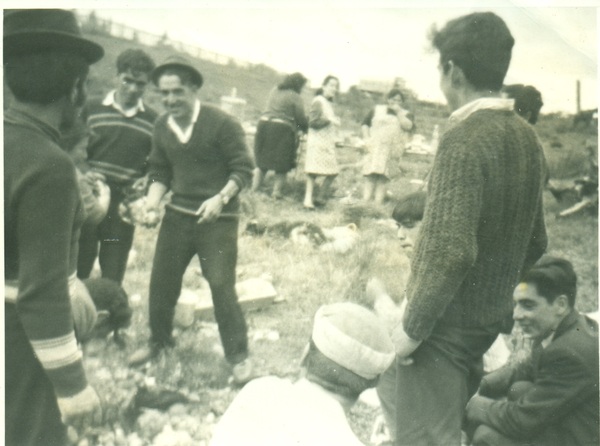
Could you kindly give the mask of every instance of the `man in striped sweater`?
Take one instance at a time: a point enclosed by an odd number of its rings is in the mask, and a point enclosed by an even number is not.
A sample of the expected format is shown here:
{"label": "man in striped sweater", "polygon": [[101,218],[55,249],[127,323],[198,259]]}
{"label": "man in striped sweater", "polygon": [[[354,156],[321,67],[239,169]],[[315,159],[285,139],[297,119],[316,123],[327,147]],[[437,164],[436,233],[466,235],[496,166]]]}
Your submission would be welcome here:
{"label": "man in striped sweater", "polygon": [[451,21],[442,29],[433,33],[433,45],[440,53],[440,86],[452,111],[447,130],[441,138],[429,181],[427,203],[411,266],[411,275],[407,287],[407,306],[403,320],[392,332],[397,354],[395,373],[395,408],[396,444],[417,445],[439,445],[460,444],[462,422],[466,403],[477,387],[482,371],[482,357],[500,332],[511,330],[512,292],[520,277],[544,252],[547,244],[542,205],[542,195],[545,166],[543,151],[531,126],[514,113],[512,100],[501,98],[500,90],[510,62],[514,40],[504,21],[493,13],[474,13]]}
{"label": "man in striped sweater", "polygon": [[5,445],[28,445],[63,446],[67,444],[67,431],[64,422],[84,429],[101,415],[99,398],[93,388],[88,385],[74,331],[69,294],[69,275],[75,268],[78,233],[83,217],[74,164],[58,145],[59,127],[72,124],[86,96],[85,83],[90,65],[103,57],[102,47],[82,38],[74,13],[62,10],[30,10],[4,11],[4,67],[5,79],[15,99],[4,115],[5,358]]}
{"label": "man in striped sweater", "polygon": [[86,107],[87,125],[89,133],[89,140],[87,150],[87,162],[92,171],[104,175],[111,191],[111,200],[107,214],[98,225],[86,224],[82,227],[78,264],[78,277],[83,279],[89,277],[95,261],[98,256],[103,278],[109,278],[121,284],[125,273],[129,252],[133,242],[134,226],[123,221],[119,215],[119,207],[125,196],[125,190],[137,180],[145,175],[147,159],[151,149],[151,139],[156,113],[142,101],[142,96],[149,79],[149,74],[155,66],[151,58],[141,50],[127,49],[117,57],[117,70],[116,89],[112,91],[101,101],[90,102]]}

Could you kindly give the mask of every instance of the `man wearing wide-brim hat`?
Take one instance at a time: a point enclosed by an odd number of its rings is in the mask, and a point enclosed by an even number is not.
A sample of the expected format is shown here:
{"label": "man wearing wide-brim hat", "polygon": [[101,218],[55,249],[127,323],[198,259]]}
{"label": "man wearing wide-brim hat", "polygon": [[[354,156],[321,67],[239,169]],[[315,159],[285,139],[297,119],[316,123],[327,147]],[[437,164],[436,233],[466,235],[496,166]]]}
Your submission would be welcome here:
{"label": "man wearing wide-brim hat", "polygon": [[204,81],[200,72],[183,57],[172,56],[154,70],[151,77],[160,92],[167,113],[156,121],[153,138],[153,148],[149,158],[149,179],[151,183],[147,197],[145,223],[154,227],[160,220],[159,205],[166,191],[172,191],[159,232],[153,263],[149,292],[150,346],[133,353],[129,364],[139,365],[154,357],[163,349],[175,345],[172,336],[174,309],[181,291],[183,275],[193,257],[198,255],[204,276],[209,284],[226,360],[231,364],[234,380],[244,382],[252,375],[248,356],[247,327],[235,290],[236,274],[239,201],[237,196],[240,190],[251,182],[253,163],[246,145],[244,130],[236,119],[216,107],[200,102],[197,94]]}
{"label": "man wearing wide-brim hat", "polygon": [[82,37],[74,15],[67,10],[5,10],[4,17],[4,75],[14,99],[4,116],[5,301],[5,380],[6,398],[5,409],[6,445],[68,445],[66,423],[82,430],[101,417],[100,402],[95,390],[88,385],[74,331],[69,295],[69,283],[74,277],[78,233],[83,217],[74,165],[57,144],[59,136],[58,128],[71,125],[85,99],[85,83],[90,65],[104,56],[102,47]]}

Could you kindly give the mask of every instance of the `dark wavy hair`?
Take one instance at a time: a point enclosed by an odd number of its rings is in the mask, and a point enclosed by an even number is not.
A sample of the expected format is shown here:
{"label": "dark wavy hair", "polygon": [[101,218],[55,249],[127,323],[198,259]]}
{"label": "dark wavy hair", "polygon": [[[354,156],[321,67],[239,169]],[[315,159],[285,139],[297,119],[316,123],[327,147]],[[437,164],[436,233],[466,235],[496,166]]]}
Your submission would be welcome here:
{"label": "dark wavy hair", "polygon": [[502,90],[506,95],[506,96],[515,100],[514,109],[519,115],[526,119],[529,123],[533,125],[537,122],[542,105],[543,107],[542,94],[534,87],[529,85],[517,84],[503,86]]}
{"label": "dark wavy hair", "polygon": [[144,73],[149,74],[155,67],[155,63],[149,55],[140,49],[128,49],[119,54],[116,62],[117,70],[117,74],[123,73],[130,70],[135,73]]}
{"label": "dark wavy hair", "polygon": [[199,87],[197,84],[196,79],[192,71],[184,66],[171,66],[164,69],[156,80],[157,84],[159,79],[166,75],[174,75],[178,77],[182,85],[186,85],[194,89],[198,89]]}
{"label": "dark wavy hair", "polygon": [[527,272],[521,280],[522,283],[530,283],[535,285],[538,293],[551,303],[560,295],[567,295],[569,306],[574,307],[576,298],[577,288],[577,276],[571,263],[567,260],[547,255],[545,255]]}
{"label": "dark wavy hair", "polygon": [[280,90],[292,90],[298,93],[300,93],[302,89],[307,83],[307,77],[298,72],[287,75],[277,87]]}
{"label": "dark wavy hair", "polygon": [[4,72],[7,85],[16,98],[21,102],[47,105],[69,95],[78,79],[80,83],[85,82],[89,71],[89,65],[84,58],[73,53],[60,51],[51,51],[10,57],[4,64]]}
{"label": "dark wavy hair", "polygon": [[340,82],[338,77],[331,75],[327,75],[329,76],[326,76],[322,83],[320,88],[318,88],[315,92],[315,96],[317,96],[322,95],[324,90],[323,89],[322,87],[326,85],[329,81],[333,79],[337,81],[338,83],[338,88]]}
{"label": "dark wavy hair", "polygon": [[449,68],[448,62],[452,61],[457,66],[461,68],[467,80],[476,88],[480,90],[488,89],[494,91],[500,91],[511,60],[512,50],[515,41],[504,21],[494,13],[488,12],[474,13],[451,20],[439,31],[434,27],[429,35],[433,46],[440,54],[440,63],[445,73]]}

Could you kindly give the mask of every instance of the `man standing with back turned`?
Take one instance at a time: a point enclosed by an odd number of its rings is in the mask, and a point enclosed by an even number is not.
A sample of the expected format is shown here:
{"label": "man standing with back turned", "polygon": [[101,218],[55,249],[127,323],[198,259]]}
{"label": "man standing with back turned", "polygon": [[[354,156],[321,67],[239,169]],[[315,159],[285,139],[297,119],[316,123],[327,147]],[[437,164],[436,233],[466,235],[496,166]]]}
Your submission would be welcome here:
{"label": "man standing with back turned", "polygon": [[72,125],[86,97],[85,83],[90,65],[100,59],[104,52],[99,45],[82,38],[75,16],[70,11],[30,9],[4,12],[4,73],[7,84],[14,96],[14,101],[4,115],[5,315],[5,444],[10,445],[64,446],[68,444],[65,423],[84,429],[101,417],[99,398],[93,388],[88,385],[74,331],[69,294],[69,276],[75,269],[79,229],[84,218],[74,165],[67,154],[58,146],[59,135],[58,128]]}
{"label": "man standing with back turned", "polygon": [[432,43],[439,52],[440,85],[452,112],[447,130],[441,139],[429,180],[427,203],[411,266],[411,275],[407,288],[407,308],[402,322],[391,333],[397,351],[396,367],[396,445],[459,445],[461,440],[461,427],[466,403],[476,389],[481,376],[483,355],[501,331],[509,331],[511,326],[512,292],[520,277],[543,253],[547,244],[542,205],[544,159],[542,149],[532,128],[513,112],[513,100],[500,98],[500,89],[509,66],[514,39],[503,20],[494,13],[472,13],[448,22],[442,30],[433,32]]}
{"label": "man standing with back turned", "polygon": [[187,60],[174,55],[153,71],[151,80],[157,85],[167,112],[156,123],[153,139],[153,149],[149,160],[150,168],[149,177],[151,184],[147,195],[146,224],[155,225],[159,222],[159,203],[169,188],[173,194],[167,206],[158,237],[150,282],[149,305],[151,336],[149,347],[137,351],[130,359],[130,365],[141,364],[159,353],[161,349],[174,345],[172,334],[174,310],[181,291],[183,275],[193,257],[198,256],[204,276],[209,283],[217,322],[226,359],[232,365],[234,379],[241,383],[250,377],[251,370],[248,358],[247,326],[235,292],[239,201],[236,194],[251,181],[253,167],[241,125],[234,118],[217,108],[200,102],[197,95],[204,78]]}

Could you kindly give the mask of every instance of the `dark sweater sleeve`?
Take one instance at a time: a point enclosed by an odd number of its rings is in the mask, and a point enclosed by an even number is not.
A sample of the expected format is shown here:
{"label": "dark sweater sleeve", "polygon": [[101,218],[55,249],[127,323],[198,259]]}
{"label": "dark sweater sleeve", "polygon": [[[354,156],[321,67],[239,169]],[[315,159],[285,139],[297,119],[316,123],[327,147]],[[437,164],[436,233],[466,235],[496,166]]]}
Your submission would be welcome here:
{"label": "dark sweater sleeve", "polygon": [[69,260],[75,218],[80,202],[74,167],[69,160],[60,158],[49,168],[40,170],[23,189],[18,201],[16,212],[19,249],[19,294],[17,300],[17,308],[25,331],[39,360],[53,384],[57,396],[62,397],[73,395],[84,389],[87,384],[79,350],[75,339],[67,279],[70,273]]}
{"label": "dark sweater sleeve", "polygon": [[235,182],[240,190],[249,185],[252,177],[252,172],[254,165],[249,153],[245,140],[245,133],[239,122],[233,118],[227,117],[221,125],[217,138],[221,149],[226,159],[229,173],[229,179]]}
{"label": "dark sweater sleeve", "polygon": [[323,115],[323,109],[322,105],[319,100],[314,99],[310,106],[309,116],[309,127],[313,129],[318,130],[327,127],[332,122]]}
{"label": "dark sweater sleeve", "polygon": [[482,202],[483,176],[476,150],[465,145],[456,131],[452,137],[446,138],[445,144],[441,144],[431,174],[428,198],[423,220],[412,262],[412,271],[407,290],[408,304],[404,319],[404,329],[409,336],[416,340],[423,340],[430,334],[436,322],[442,315],[477,258],[478,249],[477,240],[477,231]]}
{"label": "dark sweater sleeve", "polygon": [[481,380],[478,393],[483,396],[491,398],[496,398],[505,397],[513,383],[520,381],[533,381],[532,366],[532,361],[529,357],[526,361],[508,364],[484,376]]}
{"label": "dark sweater sleeve", "polygon": [[173,175],[171,164],[166,153],[166,149],[162,143],[162,139],[167,131],[165,119],[163,118],[158,120],[153,131],[152,144],[152,148],[148,160],[148,175],[150,183],[159,182],[170,188]]}

